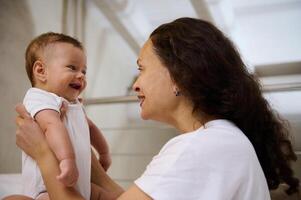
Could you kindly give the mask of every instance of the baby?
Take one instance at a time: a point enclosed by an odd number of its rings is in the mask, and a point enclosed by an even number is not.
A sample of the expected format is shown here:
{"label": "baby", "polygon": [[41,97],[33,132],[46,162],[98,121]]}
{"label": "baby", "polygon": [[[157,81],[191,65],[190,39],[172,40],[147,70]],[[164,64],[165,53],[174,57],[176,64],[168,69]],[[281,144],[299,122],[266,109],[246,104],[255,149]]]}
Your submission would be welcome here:
{"label": "baby", "polygon": [[[105,170],[111,161],[108,152],[108,147],[100,131],[86,116],[81,103],[78,98],[81,93],[86,87],[86,57],[81,43],[77,40],[69,36],[62,34],[49,32],[39,36],[32,41],[27,48],[26,53],[26,67],[27,73],[33,87],[28,90],[25,96],[23,103],[28,111],[41,127],[52,150],[56,156],[59,162],[60,174],[56,177],[60,182],[69,187],[74,186],[81,194],[86,199],[90,199],[91,191],[91,155],[90,138],[92,144],[101,156]],[[45,186],[38,167],[34,160],[33,160],[23,152],[22,159],[22,177],[25,181],[23,191],[25,195],[35,199],[49,199]],[[63,103],[67,108],[66,114],[62,116],[60,112]]]}

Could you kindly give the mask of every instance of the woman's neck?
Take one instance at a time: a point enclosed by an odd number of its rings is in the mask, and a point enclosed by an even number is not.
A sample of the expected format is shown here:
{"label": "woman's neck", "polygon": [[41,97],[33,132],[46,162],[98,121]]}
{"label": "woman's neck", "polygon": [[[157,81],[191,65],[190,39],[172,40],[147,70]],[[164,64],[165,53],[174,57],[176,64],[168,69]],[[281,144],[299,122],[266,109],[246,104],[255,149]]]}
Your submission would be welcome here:
{"label": "woman's neck", "polygon": [[186,133],[194,131],[201,127],[203,124],[195,118],[191,116],[188,116],[182,115],[176,122],[174,125],[176,129],[177,129],[182,133]]}
{"label": "woman's neck", "polygon": [[197,117],[193,114],[193,108],[190,104],[186,102],[186,103],[179,105],[172,115],[172,117],[169,121],[168,123],[175,127],[178,130],[182,133],[186,133],[191,132],[198,129],[199,128],[204,124],[204,122],[201,118]]}

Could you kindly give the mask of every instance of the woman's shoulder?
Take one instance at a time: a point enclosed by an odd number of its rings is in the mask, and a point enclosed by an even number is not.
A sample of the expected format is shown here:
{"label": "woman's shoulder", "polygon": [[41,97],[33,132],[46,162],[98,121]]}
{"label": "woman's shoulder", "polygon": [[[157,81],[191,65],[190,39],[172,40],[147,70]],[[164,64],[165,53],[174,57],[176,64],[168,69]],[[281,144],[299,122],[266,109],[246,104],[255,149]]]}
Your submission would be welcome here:
{"label": "woman's shoulder", "polygon": [[202,143],[208,143],[213,145],[216,144],[220,145],[221,144],[225,144],[225,145],[229,144],[233,145],[236,144],[238,145],[243,143],[243,146],[245,146],[245,143],[251,144],[246,136],[235,124],[228,120],[220,119],[219,120],[215,120],[207,122],[204,126],[195,132],[191,136],[191,140],[194,141]]}
{"label": "woman's shoulder", "polygon": [[255,151],[251,143],[242,131],[233,123],[227,120],[215,120],[207,123],[201,128],[191,134],[188,134],[183,140],[184,143],[187,143],[185,152],[186,151],[192,152],[198,159],[211,157],[214,158],[218,158],[227,157],[231,160],[238,157],[244,160],[250,157],[256,157]]}
{"label": "woman's shoulder", "polygon": [[214,162],[221,162],[226,159],[230,161],[236,162],[234,161],[240,162],[244,161],[247,163],[257,159],[255,151],[251,143],[241,130],[237,126],[231,122],[227,120],[215,120],[207,123],[202,127],[193,132],[182,134],[173,138],[166,143],[161,150],[159,154],[160,156],[169,155],[171,154],[184,159],[188,155],[193,158],[196,162],[202,162],[207,161],[212,158]]}

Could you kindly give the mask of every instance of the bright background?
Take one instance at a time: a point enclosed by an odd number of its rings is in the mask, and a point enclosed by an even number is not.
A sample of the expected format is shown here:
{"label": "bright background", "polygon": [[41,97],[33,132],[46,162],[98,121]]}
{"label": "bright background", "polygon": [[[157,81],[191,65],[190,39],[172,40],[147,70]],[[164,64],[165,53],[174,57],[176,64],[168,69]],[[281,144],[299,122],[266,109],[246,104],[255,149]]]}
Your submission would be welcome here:
{"label": "bright background", "polygon": [[[21,153],[15,144],[14,105],[22,100],[25,92],[30,86],[24,67],[24,54],[26,46],[35,36],[48,31],[61,32],[77,37],[85,46],[88,58],[88,86],[83,96],[88,101],[95,98],[101,101],[104,97],[116,97],[132,95],[130,89],[137,71],[136,61],[139,50],[153,29],[159,25],[184,16],[200,18],[211,21],[230,37],[238,48],[250,71],[258,76],[263,85],[264,94],[275,109],[290,122],[294,147],[300,158],[301,143],[301,0],[293,0],[164,0],[44,0],[0,0],[0,91],[2,95],[2,104],[0,108],[0,173],[4,174],[13,173],[19,173],[21,169]],[[139,117],[139,105],[135,103],[92,104],[86,106],[87,113],[97,124],[102,130],[110,145],[113,163],[109,173],[113,178],[126,188],[144,171],[145,167],[166,141],[178,133],[172,128],[158,123],[147,121],[142,121]],[[6,191],[7,179],[0,179],[0,196]],[[294,165],[295,173],[301,178],[301,164],[300,160]]]}

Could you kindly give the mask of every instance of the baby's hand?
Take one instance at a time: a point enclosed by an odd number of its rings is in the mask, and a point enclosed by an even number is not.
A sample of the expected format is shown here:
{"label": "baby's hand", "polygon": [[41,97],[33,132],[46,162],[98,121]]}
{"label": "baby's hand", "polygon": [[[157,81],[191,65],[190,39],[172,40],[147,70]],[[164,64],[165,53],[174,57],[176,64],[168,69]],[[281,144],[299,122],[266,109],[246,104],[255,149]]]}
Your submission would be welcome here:
{"label": "baby's hand", "polygon": [[59,165],[61,172],[56,178],[62,183],[66,186],[71,187],[75,185],[78,179],[79,174],[76,166],[75,159],[63,159],[60,163]]}
{"label": "baby's hand", "polygon": [[111,162],[111,157],[109,153],[99,153],[99,161],[102,166],[103,167],[106,172],[110,166],[112,161]]}

